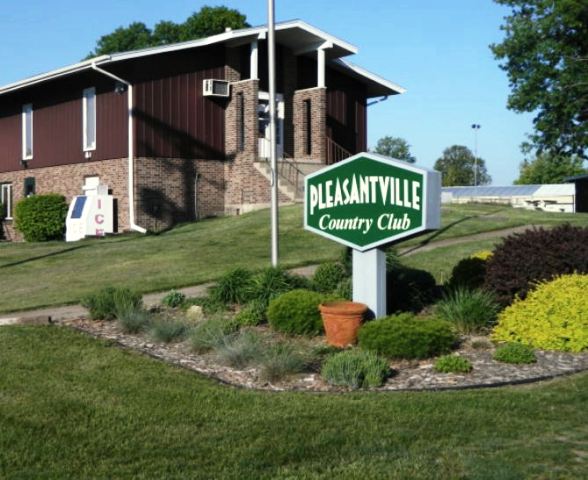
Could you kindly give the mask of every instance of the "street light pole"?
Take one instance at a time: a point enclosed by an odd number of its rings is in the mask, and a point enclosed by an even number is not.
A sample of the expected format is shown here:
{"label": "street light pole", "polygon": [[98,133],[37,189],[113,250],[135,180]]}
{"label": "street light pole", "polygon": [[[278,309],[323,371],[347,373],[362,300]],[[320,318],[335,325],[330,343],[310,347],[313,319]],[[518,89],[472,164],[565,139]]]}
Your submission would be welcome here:
{"label": "street light pole", "polygon": [[471,127],[474,131],[474,186],[477,186],[478,180],[478,155],[477,151],[478,149],[477,138],[477,134],[478,130],[482,127],[478,124],[472,124]]}
{"label": "street light pole", "polygon": [[279,225],[278,214],[278,189],[277,166],[276,135],[276,90],[275,79],[276,75],[275,68],[275,19],[274,0],[268,0],[268,35],[267,39],[268,47],[268,63],[270,126],[270,155],[271,177],[271,262],[273,267],[278,266],[278,229]]}

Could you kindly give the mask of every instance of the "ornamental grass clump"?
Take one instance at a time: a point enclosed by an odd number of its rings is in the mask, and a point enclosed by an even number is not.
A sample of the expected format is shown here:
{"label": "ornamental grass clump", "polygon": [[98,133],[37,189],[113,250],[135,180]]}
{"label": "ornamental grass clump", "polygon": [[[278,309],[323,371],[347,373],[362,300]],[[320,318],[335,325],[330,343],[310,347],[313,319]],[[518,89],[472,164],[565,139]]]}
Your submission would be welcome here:
{"label": "ornamental grass clump", "polygon": [[303,353],[302,353],[292,344],[288,342],[278,342],[267,346],[260,360],[260,378],[266,381],[273,382],[282,380],[290,375],[303,372],[309,362]]}
{"label": "ornamental grass clump", "polygon": [[117,313],[117,322],[124,333],[135,334],[148,330],[150,328],[153,317],[151,313],[139,307],[136,308],[123,310]]}
{"label": "ornamental grass clump", "polygon": [[561,276],[551,281],[538,284],[535,289],[529,293],[525,299],[518,299],[498,316],[498,323],[492,332],[492,339],[497,341],[521,343],[538,349],[577,352],[588,351],[588,275],[573,274]]}
{"label": "ornamental grass clump", "polygon": [[214,352],[216,353],[223,363],[235,368],[243,368],[257,361],[260,357],[263,351],[263,343],[259,333],[244,330],[222,337],[214,348]]}
{"label": "ornamental grass clump", "polygon": [[365,350],[369,350],[390,358],[413,359],[429,358],[450,352],[457,340],[452,325],[445,321],[434,318],[419,318],[410,313],[404,313],[367,322],[359,331],[358,338],[359,346]]}
{"label": "ornamental grass clump", "polygon": [[258,300],[268,305],[271,300],[286,292],[296,289],[307,289],[309,286],[309,281],[305,278],[297,275],[293,275],[278,267],[268,267],[255,274],[252,278],[247,293],[247,300]]}
{"label": "ornamental grass clump", "polygon": [[192,351],[199,354],[207,352],[213,349],[222,343],[227,335],[234,333],[237,329],[235,322],[221,315],[216,315],[204,321],[200,322],[191,329],[189,337]]}
{"label": "ornamental grass clump", "polygon": [[183,340],[188,332],[188,326],[183,322],[174,318],[164,317],[159,317],[154,319],[153,319],[150,325],[149,332],[154,341],[165,343],[169,343]]}
{"label": "ornamental grass clump", "polygon": [[210,288],[210,298],[214,301],[224,305],[228,305],[245,303],[248,299],[250,290],[252,286],[253,273],[245,268],[238,267],[229,271],[218,280],[217,284]]}
{"label": "ornamental grass clump", "polygon": [[338,386],[345,386],[353,389],[366,388],[373,388],[381,386],[390,373],[390,369],[388,363],[385,359],[380,357],[375,353],[354,349],[336,353],[328,357],[325,361],[321,370],[322,377],[330,384]]}
{"label": "ornamental grass clump", "polygon": [[88,295],[82,298],[81,303],[89,312],[90,318],[94,320],[114,320],[118,315],[127,310],[132,310],[138,308],[142,305],[142,300],[141,295],[127,288],[113,287],[106,287],[98,291]]}
{"label": "ornamental grass clump", "polygon": [[264,301],[257,300],[253,300],[248,303],[235,315],[234,320],[239,326],[256,326],[266,322],[267,318],[266,314],[267,310],[267,306]]}
{"label": "ornamental grass clump", "polygon": [[459,333],[464,334],[480,333],[483,332],[495,323],[500,308],[494,298],[492,293],[480,289],[471,290],[462,286],[452,291],[450,290],[436,306],[435,313],[440,319],[445,320],[453,324]]}
{"label": "ornamental grass clump", "polygon": [[164,296],[161,302],[165,306],[172,308],[176,308],[182,306],[186,299],[186,295],[174,289],[173,289]]}
{"label": "ornamental grass clump", "polygon": [[533,349],[526,345],[518,343],[507,343],[507,344],[499,346],[496,350],[493,358],[500,362],[514,364],[526,364],[535,363],[537,359]]}
{"label": "ornamental grass clump", "polygon": [[471,362],[467,359],[463,357],[456,355],[447,355],[440,357],[435,361],[434,368],[437,372],[444,373],[469,373],[473,368]]}

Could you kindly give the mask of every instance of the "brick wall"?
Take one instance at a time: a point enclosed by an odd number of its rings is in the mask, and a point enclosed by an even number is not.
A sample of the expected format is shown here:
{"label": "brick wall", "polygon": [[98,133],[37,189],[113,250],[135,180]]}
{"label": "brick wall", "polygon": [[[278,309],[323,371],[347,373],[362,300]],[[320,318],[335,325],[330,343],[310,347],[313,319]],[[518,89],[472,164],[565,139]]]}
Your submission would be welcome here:
{"label": "brick wall", "polygon": [[[293,102],[294,147],[294,156],[297,161],[313,161],[319,163],[324,163],[326,159],[326,88],[322,87],[298,90],[294,93]],[[306,100],[310,101],[311,111],[311,124],[309,129],[307,123],[307,119],[305,103]],[[311,131],[311,154],[307,153],[308,131]]]}
{"label": "brick wall", "polygon": [[140,158],[135,160],[135,193],[136,223],[140,226],[152,231],[161,231],[181,222],[191,221],[224,213],[224,162],[211,160],[155,158]]}
{"label": "brick wall", "polygon": [[[40,168],[29,168],[17,171],[0,173],[0,183],[12,183],[13,213],[15,204],[24,197],[24,178],[29,177],[34,177],[36,194],[57,193],[65,196],[68,205],[73,196],[83,194],[82,188],[84,184],[84,179],[89,176],[99,176],[101,182],[108,185],[116,201],[117,225],[119,232],[128,229],[128,199],[127,195],[128,185],[127,171],[128,167],[127,159],[114,159],[68,165]],[[21,240],[21,235],[14,229],[11,221],[4,221],[4,237],[8,240]]]}

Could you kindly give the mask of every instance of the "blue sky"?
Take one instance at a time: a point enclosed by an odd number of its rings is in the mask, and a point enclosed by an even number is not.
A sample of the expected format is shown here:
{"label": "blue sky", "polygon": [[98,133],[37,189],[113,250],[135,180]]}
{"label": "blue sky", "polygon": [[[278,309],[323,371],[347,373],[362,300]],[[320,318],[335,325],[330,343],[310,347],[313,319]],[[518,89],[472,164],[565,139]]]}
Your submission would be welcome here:
{"label": "blue sky", "polygon": [[[481,125],[478,137],[478,153],[486,162],[495,185],[508,185],[518,176],[518,165],[523,158],[518,147],[532,129],[532,116],[513,113],[505,108],[509,90],[505,72],[500,70],[487,45],[503,38],[499,27],[508,10],[489,0],[313,0],[276,0],[277,21],[300,18],[357,46],[360,52],[350,60],[406,88],[407,93],[370,107],[368,125],[370,146],[374,146],[378,138],[385,135],[400,136],[408,140],[420,164],[431,167],[446,147],[456,144],[474,147],[473,122]],[[205,4],[216,5],[225,4],[246,14],[250,23],[256,25],[266,23],[266,0],[228,1],[223,3],[180,0],[103,0],[96,2],[69,0],[28,0],[22,1],[4,0],[0,17],[0,85],[79,61],[91,51],[100,36],[133,21],[142,21],[151,27],[161,19],[181,21]]]}

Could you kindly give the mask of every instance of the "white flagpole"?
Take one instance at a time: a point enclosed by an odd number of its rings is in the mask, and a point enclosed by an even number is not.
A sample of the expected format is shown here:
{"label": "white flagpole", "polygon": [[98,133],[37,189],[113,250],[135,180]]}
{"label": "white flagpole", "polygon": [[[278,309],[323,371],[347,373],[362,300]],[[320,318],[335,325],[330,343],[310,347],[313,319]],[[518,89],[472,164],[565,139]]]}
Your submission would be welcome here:
{"label": "white flagpole", "polygon": [[278,189],[277,166],[276,137],[276,89],[275,80],[276,76],[275,65],[275,21],[274,0],[268,0],[268,72],[269,94],[270,120],[270,154],[271,176],[271,260],[272,266],[278,266]]}

